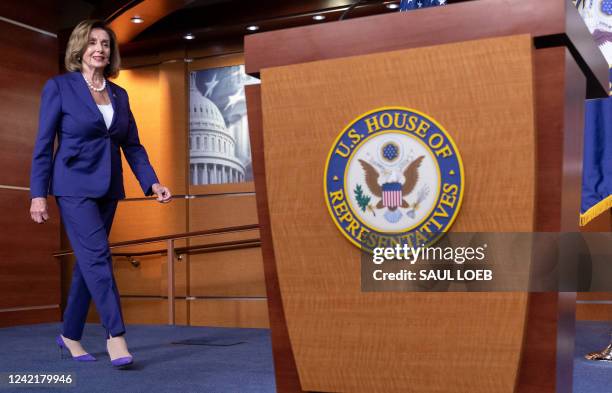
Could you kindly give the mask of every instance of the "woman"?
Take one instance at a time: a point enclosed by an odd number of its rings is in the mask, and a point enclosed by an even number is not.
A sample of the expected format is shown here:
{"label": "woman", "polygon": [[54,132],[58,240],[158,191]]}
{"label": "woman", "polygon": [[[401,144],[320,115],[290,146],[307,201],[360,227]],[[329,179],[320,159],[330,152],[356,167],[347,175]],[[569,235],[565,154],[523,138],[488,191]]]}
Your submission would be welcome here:
{"label": "woman", "polygon": [[[105,79],[117,76],[121,65],[115,33],[101,21],[83,21],[72,31],[66,51],[65,66],[71,72],[51,78],[43,89],[37,138],[34,149],[31,176],[31,218],[38,223],[43,223],[49,218],[46,198],[48,194],[55,196],[65,228],[76,257],[71,287],[64,315],[63,333],[55,339],[61,350],[67,348],[75,360],[91,361],[96,359],[85,351],[80,342],[90,302],[92,298],[107,333],[107,349],[113,366],[125,366],[133,362],[124,338],[125,330],[120,304],[120,299],[112,271],[112,259],[107,241],[118,200],[125,198],[120,153],[121,148],[145,195],[156,195],[159,202],[165,203],[172,199],[168,188],[160,184],[143,147],[140,143],[134,118],[131,112],[126,91]],[[53,146],[56,135],[58,139],[58,148],[53,158]]]}

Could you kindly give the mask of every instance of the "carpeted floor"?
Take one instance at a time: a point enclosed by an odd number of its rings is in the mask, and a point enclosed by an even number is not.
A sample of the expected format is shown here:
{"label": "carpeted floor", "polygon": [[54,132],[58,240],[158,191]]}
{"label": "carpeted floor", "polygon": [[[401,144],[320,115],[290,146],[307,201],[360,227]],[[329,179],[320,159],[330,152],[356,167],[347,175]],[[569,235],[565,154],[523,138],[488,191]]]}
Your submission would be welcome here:
{"label": "carpeted floor", "polygon": [[[87,392],[140,393],[171,392],[224,393],[275,392],[273,364],[269,331],[265,329],[241,329],[146,325],[132,325],[128,327],[128,343],[136,361],[135,365],[125,371],[112,368],[105,350],[104,330],[98,325],[87,325],[82,343],[99,361],[92,363],[79,363],[69,359],[60,360],[54,338],[60,328],[59,324],[40,324],[0,329],[0,374],[6,381],[6,373],[15,372],[48,373],[55,372],[72,373],[75,379],[75,386],[56,389],[41,387],[29,389],[23,387],[12,389],[6,385],[0,385],[0,392]],[[577,322],[574,370],[574,393],[593,393],[612,392],[612,363],[591,362],[584,360],[583,355],[588,352],[602,349],[609,342],[612,322],[582,322]]]}
{"label": "carpeted floor", "polygon": [[576,326],[576,338],[574,364],[573,393],[605,393],[612,392],[612,363],[587,361],[583,358],[586,353],[602,350],[610,341],[612,329],[612,322],[579,321]]}
{"label": "carpeted floor", "polygon": [[75,377],[75,386],[52,390],[48,387],[11,389],[6,385],[0,385],[0,392],[85,392],[124,393],[185,392],[211,393],[240,392],[275,392],[275,387],[270,335],[268,329],[242,329],[147,325],[129,325],[126,338],[136,362],[130,369],[118,370],[112,367],[105,349],[104,331],[100,325],[87,325],[82,342],[85,348],[99,359],[94,363],[81,363],[68,359],[60,360],[58,348],[53,340],[60,330],[59,324],[40,324],[0,329],[0,373],[6,381],[6,373],[15,372],[49,373],[54,372],[71,372]]}

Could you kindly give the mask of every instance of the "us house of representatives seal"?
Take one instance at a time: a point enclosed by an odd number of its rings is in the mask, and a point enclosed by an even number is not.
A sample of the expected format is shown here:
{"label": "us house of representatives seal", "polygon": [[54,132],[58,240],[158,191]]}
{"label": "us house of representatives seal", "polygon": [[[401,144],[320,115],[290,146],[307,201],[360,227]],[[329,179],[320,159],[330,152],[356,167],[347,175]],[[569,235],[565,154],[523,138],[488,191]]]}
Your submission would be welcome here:
{"label": "us house of representatives seal", "polygon": [[360,115],[342,130],[331,147],[326,162],[324,184],[325,198],[329,213],[337,227],[346,238],[358,247],[368,250],[378,247],[388,247],[398,244],[406,244],[410,247],[428,246],[434,243],[444,232],[448,231],[458,214],[462,201],[464,189],[464,168],[457,146],[444,128],[433,118],[414,109],[399,107],[382,107]]}

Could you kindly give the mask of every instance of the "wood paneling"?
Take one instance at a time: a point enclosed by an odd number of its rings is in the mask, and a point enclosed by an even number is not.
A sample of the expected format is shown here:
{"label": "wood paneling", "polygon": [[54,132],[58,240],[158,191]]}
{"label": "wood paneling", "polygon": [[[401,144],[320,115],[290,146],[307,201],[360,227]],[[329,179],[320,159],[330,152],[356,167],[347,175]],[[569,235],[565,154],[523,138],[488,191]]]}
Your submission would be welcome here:
{"label": "wood paneling", "polygon": [[[157,255],[135,256],[134,258],[140,262],[140,266],[136,267],[131,264],[125,257],[115,257],[113,265],[118,288],[122,296],[167,296],[167,255]],[[175,260],[175,296],[186,297],[186,266],[185,259],[179,260]]]}
{"label": "wood paneling", "polygon": [[222,196],[216,197],[191,199],[189,202],[189,230],[192,231],[221,228],[257,223],[257,219],[256,200],[254,195],[246,195],[244,196],[226,197]]}
{"label": "wood paneling", "polygon": [[[612,320],[612,304],[594,304],[578,303],[576,311],[576,319],[582,321],[586,320],[597,321],[608,321]],[[606,294],[605,298],[608,298],[608,300],[612,300],[612,295]],[[596,299],[599,300],[604,300],[602,299]]]}
{"label": "wood paneling", "polygon": [[26,310],[18,311],[0,312],[0,327],[6,327],[20,325],[43,323],[53,322],[57,322],[61,320],[61,314],[59,304],[57,308]]}
{"label": "wood paneling", "polygon": [[25,187],[29,187],[29,180],[33,148],[37,133],[40,97],[45,81],[56,74],[58,70],[57,59],[57,42],[55,38],[0,21],[0,50],[3,54],[3,60],[0,64],[0,100],[2,107],[2,121],[0,125],[1,142],[0,147],[0,184]]}
{"label": "wood paneling", "polygon": [[[187,202],[183,199],[175,199],[171,203],[161,204],[154,199],[149,200],[133,201],[124,201],[119,203],[110,236],[110,242],[116,242],[168,235],[185,232],[186,224],[185,210]],[[145,245],[113,248],[112,252],[124,252],[149,249],[166,249],[166,242],[157,242]],[[185,245],[185,240],[176,241],[177,246]]]}
{"label": "wood paneling", "polygon": [[[130,106],[138,127],[140,140],[147,152],[152,165],[156,169],[159,162],[159,141],[161,130],[159,113],[160,111],[162,98],[159,92],[159,71],[157,67],[148,67],[138,69],[138,73],[131,70],[123,70],[114,82],[126,89],[129,96]],[[124,183],[127,198],[143,196],[142,191],[126,160],[122,155],[122,164],[124,175]]]}
{"label": "wood paneling", "polygon": [[551,393],[555,392],[555,381],[557,345],[556,337],[558,317],[557,313],[558,303],[558,293],[530,293],[528,297],[528,309],[523,348],[516,390],[519,393],[535,393],[546,392]]}
{"label": "wood paneling", "polygon": [[[155,298],[121,297],[121,303],[125,324],[168,324],[168,303],[166,299]],[[187,301],[184,299],[175,299],[176,321],[176,325],[187,325]],[[90,323],[99,323],[99,317],[92,302],[87,321]],[[129,336],[129,328],[128,330],[128,338]]]}
{"label": "wood paneling", "polygon": [[185,63],[177,62],[166,62],[159,65],[159,85],[160,107],[159,120],[160,134],[155,143],[157,153],[154,157],[154,164],[161,182],[169,187],[174,194],[183,194],[187,193],[188,175],[188,120],[187,116],[188,108],[186,68]]}
{"label": "wood paneling", "polygon": [[599,300],[612,301],[612,292],[584,292],[578,294],[578,300],[581,301],[597,301]]}
{"label": "wood paneling", "polygon": [[527,35],[345,58],[262,70],[262,98],[267,192],[278,275],[288,326],[303,389],[318,391],[449,391],[484,392],[513,390],[518,370],[527,306],[527,295],[519,293],[456,293],[452,294],[362,293],[360,289],[359,250],[342,238],[329,217],[320,191],[326,155],[335,137],[357,114],[394,103],[420,110],[433,117],[449,131],[463,156],[466,184],[463,205],[453,231],[529,231],[534,229],[535,127],[532,76],[531,39]]}
{"label": "wood paneling", "polygon": [[[121,302],[124,316],[126,324],[168,324],[168,301],[165,299],[155,299],[122,297]],[[176,325],[187,325],[187,301],[183,299],[175,299]]]}
{"label": "wood paneling", "polygon": [[[186,166],[186,114],[187,110],[185,86],[185,67],[183,63],[173,62],[154,66],[122,71],[116,82],[128,91],[130,98],[130,105],[138,126],[141,143],[145,146],[152,165],[156,171],[161,183],[167,185],[174,194],[184,194],[186,190],[185,186]],[[130,172],[129,166],[124,158],[123,162],[126,197],[143,197],[142,191],[135,178]]]}
{"label": "wood paneling", "polygon": [[[189,240],[191,245],[211,245],[217,243],[227,242],[246,241],[251,241],[259,238],[259,232],[256,228],[251,230],[248,230],[236,232],[228,232],[220,234],[215,234],[203,236],[193,237]],[[198,231],[202,229],[192,229],[194,231]],[[247,225],[253,225],[252,224],[245,224]]]}
{"label": "wood paneling", "polygon": [[261,251],[259,247],[253,248],[213,253],[197,254],[190,255],[190,296],[203,297],[266,297]]}
{"label": "wood paneling", "polygon": [[[29,187],[32,153],[37,133],[41,90],[46,80],[58,73],[58,44],[56,38],[0,21],[0,47],[4,60],[0,65],[0,101],[2,105],[3,120],[0,126],[0,184],[25,187]],[[0,281],[1,306],[6,305],[35,306],[61,302],[61,262],[53,258],[51,254],[60,247],[60,219],[54,198],[48,198],[50,220],[44,225],[33,224],[29,216],[30,197],[28,191],[14,191],[0,190],[1,205],[14,207],[6,210],[1,219],[4,230],[0,247],[1,270]],[[58,5],[57,1],[46,1],[20,2],[15,0],[0,4],[0,15],[35,27],[53,32],[57,29]],[[60,308],[56,310],[34,310],[15,313],[18,323],[31,323],[60,320]]]}
{"label": "wood paneling", "polygon": [[[113,269],[119,291],[121,296],[167,297],[167,259],[166,255],[158,255],[135,256],[134,259],[140,262],[140,266],[136,267],[131,264],[126,257],[113,257]],[[175,296],[182,297],[186,297],[186,272],[187,268],[186,263],[186,256],[183,260],[175,260]],[[72,270],[75,262],[73,256],[62,257],[63,269],[63,293],[62,297],[64,304],[67,297],[72,277]],[[91,309],[95,308],[92,302]],[[166,312],[166,318],[165,322],[167,322],[167,309]],[[133,248],[134,252],[138,249]]]}
{"label": "wood paneling", "polygon": [[248,328],[269,328],[267,313],[267,303],[265,299],[230,299],[198,299],[189,301],[190,325],[195,326],[239,327]]}
{"label": "wood paneling", "polygon": [[539,231],[559,231],[561,223],[561,198],[563,147],[563,119],[562,115],[564,106],[563,96],[564,80],[564,67],[562,67],[565,51],[563,47],[537,50],[535,58],[535,64],[537,75],[536,82],[536,103],[537,107],[536,118],[538,130],[537,141],[538,170],[537,175],[538,192],[536,205],[537,219],[536,225]]}
{"label": "wood paneling", "polygon": [[[210,53],[205,50],[190,50],[186,53],[191,57],[196,59],[189,64],[189,71],[195,71],[208,69],[212,68],[232,66],[244,64],[244,55],[241,47],[237,47],[236,50],[241,53],[230,54],[225,56],[216,56],[210,57]],[[196,58],[206,56],[205,58],[198,59]]]}
{"label": "wood paneling", "polygon": [[215,184],[201,185],[189,185],[189,194],[196,195],[215,195],[224,196],[220,194],[226,194],[225,197],[230,197],[235,196],[230,194],[249,193],[254,193],[255,189],[254,182],[242,182],[238,183]]}
{"label": "wood paneling", "polygon": [[30,202],[29,192],[24,191],[0,189],[0,202],[5,209],[0,216],[0,228],[3,228],[0,238],[0,308],[22,307],[55,304],[60,304],[60,263],[51,255],[57,250],[59,243],[59,213],[53,197],[48,199],[50,220],[43,224],[37,224],[32,221],[29,214]]}

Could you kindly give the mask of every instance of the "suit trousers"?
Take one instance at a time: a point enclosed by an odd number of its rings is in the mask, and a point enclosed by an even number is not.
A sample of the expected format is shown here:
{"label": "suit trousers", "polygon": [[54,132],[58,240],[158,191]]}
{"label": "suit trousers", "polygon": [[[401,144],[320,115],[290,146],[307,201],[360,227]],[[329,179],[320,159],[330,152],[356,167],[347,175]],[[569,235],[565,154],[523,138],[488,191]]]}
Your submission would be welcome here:
{"label": "suit trousers", "polygon": [[125,333],[125,328],[122,315],[119,295],[112,269],[112,259],[109,247],[108,239],[118,202],[118,199],[62,196],[55,196],[64,225],[77,261],[74,266],[71,286],[64,314],[63,329],[63,336],[73,340],[80,340],[82,335],[90,303],[93,300],[108,337],[120,336]]}

